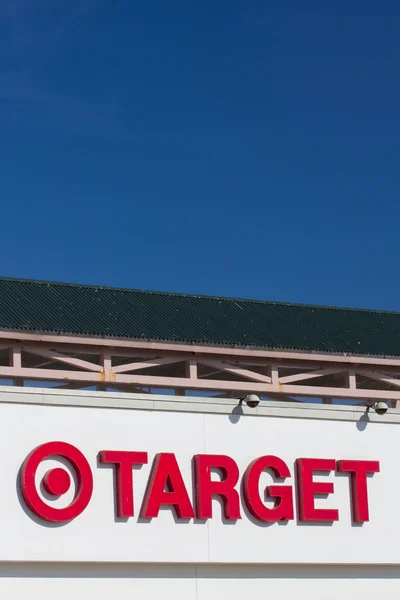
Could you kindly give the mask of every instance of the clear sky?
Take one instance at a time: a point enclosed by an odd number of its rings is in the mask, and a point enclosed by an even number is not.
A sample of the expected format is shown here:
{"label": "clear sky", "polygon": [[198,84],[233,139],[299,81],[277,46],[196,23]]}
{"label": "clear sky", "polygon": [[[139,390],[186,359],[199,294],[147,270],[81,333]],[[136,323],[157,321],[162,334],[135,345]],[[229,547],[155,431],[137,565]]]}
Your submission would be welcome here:
{"label": "clear sky", "polygon": [[400,213],[400,2],[393,0],[204,0],[200,2],[184,0],[3,0],[0,5],[0,189],[2,224],[1,275],[181,292],[400,310],[399,243]]}

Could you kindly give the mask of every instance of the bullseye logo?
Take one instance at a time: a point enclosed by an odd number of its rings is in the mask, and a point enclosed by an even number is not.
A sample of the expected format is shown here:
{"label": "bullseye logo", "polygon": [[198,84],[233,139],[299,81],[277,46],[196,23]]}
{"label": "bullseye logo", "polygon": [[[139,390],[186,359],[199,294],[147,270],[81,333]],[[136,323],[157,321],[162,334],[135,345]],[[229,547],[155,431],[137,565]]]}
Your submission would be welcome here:
{"label": "bullseye logo", "polygon": [[[64,523],[72,520],[81,514],[90,502],[93,490],[93,478],[91,469],[88,462],[82,453],[74,446],[65,442],[55,441],[46,443],[38,447],[29,454],[21,468],[20,477],[21,492],[25,502],[32,512],[43,520],[58,523]],[[68,506],[61,508],[47,504],[38,491],[37,478],[38,467],[44,461],[51,458],[60,458],[68,463],[74,471],[76,479],[76,487],[75,496]],[[45,491],[52,499],[56,499],[68,492],[72,485],[71,477],[67,470],[57,467],[46,472],[42,480],[42,484]]]}

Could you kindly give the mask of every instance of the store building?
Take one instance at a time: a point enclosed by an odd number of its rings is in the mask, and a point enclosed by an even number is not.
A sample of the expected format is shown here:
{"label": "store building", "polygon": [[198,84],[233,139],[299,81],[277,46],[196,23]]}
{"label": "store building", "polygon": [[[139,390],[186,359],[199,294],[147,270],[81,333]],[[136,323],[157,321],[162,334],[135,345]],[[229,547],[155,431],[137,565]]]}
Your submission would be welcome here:
{"label": "store building", "polygon": [[272,593],[284,598],[331,599],[398,599],[400,588],[400,556],[395,509],[400,490],[397,451],[400,417],[400,314],[185,296],[3,279],[0,283],[0,435],[2,461],[0,563],[0,592],[4,598],[109,598],[113,595],[126,597],[201,600],[266,596]]}

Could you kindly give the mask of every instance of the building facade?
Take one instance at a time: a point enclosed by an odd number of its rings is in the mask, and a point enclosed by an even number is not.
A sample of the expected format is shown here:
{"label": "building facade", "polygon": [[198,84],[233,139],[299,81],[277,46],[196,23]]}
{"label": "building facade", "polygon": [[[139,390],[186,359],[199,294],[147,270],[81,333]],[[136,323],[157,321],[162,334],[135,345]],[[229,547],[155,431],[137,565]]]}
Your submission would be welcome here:
{"label": "building facade", "polygon": [[400,555],[395,507],[399,491],[397,444],[400,420],[400,314],[162,294],[4,279],[0,281],[0,441],[2,461],[0,563],[0,591],[5,598],[108,598],[114,594],[129,597],[198,600],[279,594],[281,598],[333,599],[398,599],[400,588]]}

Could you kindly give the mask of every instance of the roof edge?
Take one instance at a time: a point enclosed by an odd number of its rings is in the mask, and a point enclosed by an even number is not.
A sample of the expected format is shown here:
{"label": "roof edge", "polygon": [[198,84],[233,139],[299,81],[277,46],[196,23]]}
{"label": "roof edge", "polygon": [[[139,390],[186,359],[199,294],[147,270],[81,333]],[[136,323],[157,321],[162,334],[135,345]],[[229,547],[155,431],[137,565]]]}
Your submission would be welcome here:
{"label": "roof edge", "polygon": [[[241,352],[277,354],[284,353],[300,356],[293,356],[293,360],[300,360],[307,357],[320,358],[323,363],[325,357],[332,357],[332,359],[388,360],[400,360],[400,355],[374,354],[357,354],[349,352],[335,352],[327,350],[315,350],[281,347],[256,346],[233,344],[209,343],[193,341],[177,340],[125,337],[90,334],[80,334],[72,332],[45,330],[12,329],[2,326],[0,330],[0,339],[5,337],[4,333],[12,339],[13,335],[29,338],[26,341],[35,341],[36,337],[51,339],[52,342],[63,343],[62,338],[68,338],[68,344],[78,340],[82,344],[87,343],[90,347],[90,342],[94,340],[99,342],[103,341],[112,347],[113,343],[120,344],[148,344],[160,346],[160,350],[182,346],[190,352],[199,352],[207,348],[215,350],[216,355],[219,349],[224,354],[230,351]],[[52,338],[61,338],[55,340]]]}
{"label": "roof edge", "polygon": [[395,311],[380,309],[357,308],[353,307],[324,305],[314,304],[267,300],[221,296],[216,296],[203,294],[172,292],[164,291],[148,290],[136,288],[128,288],[90,284],[74,283],[62,281],[39,280],[24,278],[16,278],[4,276],[0,276],[0,281],[6,281],[18,283],[24,283],[41,285],[62,286],[113,291],[129,293],[130,292],[148,295],[169,296],[205,299],[220,301],[241,302],[248,303],[274,305],[290,307],[308,308],[316,310],[327,310],[351,312],[358,312],[378,314],[385,314],[400,315],[400,311]]}

